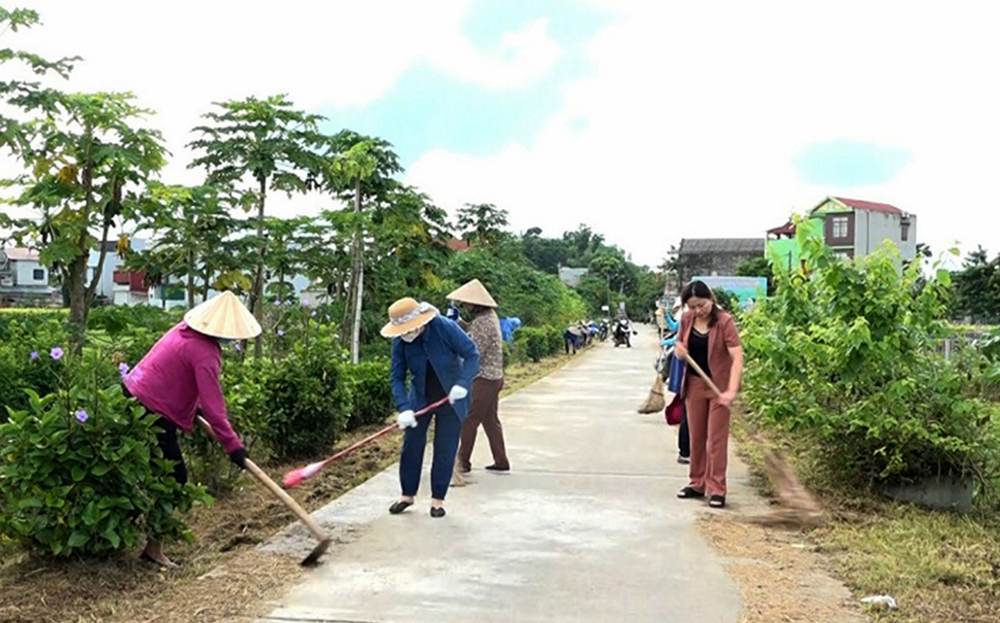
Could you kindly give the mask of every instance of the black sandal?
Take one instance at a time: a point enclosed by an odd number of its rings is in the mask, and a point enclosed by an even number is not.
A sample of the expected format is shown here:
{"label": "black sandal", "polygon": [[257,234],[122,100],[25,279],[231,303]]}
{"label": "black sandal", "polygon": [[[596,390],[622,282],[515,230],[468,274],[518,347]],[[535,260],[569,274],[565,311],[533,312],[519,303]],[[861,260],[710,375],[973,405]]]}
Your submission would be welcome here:
{"label": "black sandal", "polygon": [[689,486],[682,488],[678,493],[677,497],[681,499],[700,499],[705,497],[705,492],[700,492]]}
{"label": "black sandal", "polygon": [[430,510],[430,516],[433,518],[443,518],[446,514],[446,510],[442,507],[432,507]]}
{"label": "black sandal", "polygon": [[398,501],[391,506],[389,510],[390,514],[397,515],[402,513],[408,508],[413,505],[413,502],[403,501]]}
{"label": "black sandal", "polygon": [[711,495],[709,502],[710,507],[719,509],[724,508],[726,504],[726,500],[725,496],[721,495]]}

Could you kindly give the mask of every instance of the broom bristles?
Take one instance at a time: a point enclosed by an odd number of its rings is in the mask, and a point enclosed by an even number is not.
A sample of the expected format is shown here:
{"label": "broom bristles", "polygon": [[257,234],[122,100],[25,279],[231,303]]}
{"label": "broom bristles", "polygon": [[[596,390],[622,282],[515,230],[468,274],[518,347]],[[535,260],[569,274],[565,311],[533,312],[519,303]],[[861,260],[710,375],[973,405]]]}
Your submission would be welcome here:
{"label": "broom bristles", "polygon": [[771,510],[766,514],[751,518],[755,523],[766,525],[778,525],[792,527],[818,526],[824,522],[824,515],[822,508],[809,492],[801,484],[794,469],[786,460],[770,450],[764,450],[764,467],[768,478],[774,487],[777,495],[779,507]]}
{"label": "broom bristles", "polygon": [[664,381],[658,373],[652,387],[646,399],[638,409],[639,414],[647,414],[659,412],[666,408],[666,403],[663,390],[664,388]]}

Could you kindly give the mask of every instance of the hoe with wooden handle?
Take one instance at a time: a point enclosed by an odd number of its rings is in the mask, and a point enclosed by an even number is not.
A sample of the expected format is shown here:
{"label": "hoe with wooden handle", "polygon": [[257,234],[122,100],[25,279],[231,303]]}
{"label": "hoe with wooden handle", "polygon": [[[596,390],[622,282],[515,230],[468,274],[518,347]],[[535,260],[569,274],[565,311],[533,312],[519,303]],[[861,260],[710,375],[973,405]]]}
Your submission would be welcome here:
{"label": "hoe with wooden handle", "polygon": [[[304,566],[310,566],[316,564],[321,556],[326,552],[332,541],[331,537],[325,533],[308,512],[304,509],[254,463],[248,457],[244,462],[246,469],[286,506],[290,509],[307,528],[318,542],[316,546],[306,558],[300,563]],[[214,432],[208,422],[199,415],[198,423],[212,439],[217,440]]]}

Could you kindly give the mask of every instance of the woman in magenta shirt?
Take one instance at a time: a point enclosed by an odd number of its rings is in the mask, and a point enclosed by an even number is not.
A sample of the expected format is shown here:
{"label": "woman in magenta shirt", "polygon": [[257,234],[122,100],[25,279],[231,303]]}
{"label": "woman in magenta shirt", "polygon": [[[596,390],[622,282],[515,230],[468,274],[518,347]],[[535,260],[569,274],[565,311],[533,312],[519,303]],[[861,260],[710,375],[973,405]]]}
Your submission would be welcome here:
{"label": "woman in magenta shirt", "polygon": [[[192,433],[197,414],[203,415],[232,461],[242,468],[247,455],[243,444],[230,425],[220,382],[221,362],[221,344],[236,339],[249,339],[261,333],[260,325],[232,292],[225,292],[187,312],[184,320],[165,334],[123,380],[126,391],[152,413],[160,416],[157,424],[164,432],[158,435],[158,443],[165,458],[175,462],[174,476],[181,485],[187,482],[187,471],[178,441],[177,432]],[[159,541],[149,539],[142,558],[167,567],[176,566],[163,552]]]}

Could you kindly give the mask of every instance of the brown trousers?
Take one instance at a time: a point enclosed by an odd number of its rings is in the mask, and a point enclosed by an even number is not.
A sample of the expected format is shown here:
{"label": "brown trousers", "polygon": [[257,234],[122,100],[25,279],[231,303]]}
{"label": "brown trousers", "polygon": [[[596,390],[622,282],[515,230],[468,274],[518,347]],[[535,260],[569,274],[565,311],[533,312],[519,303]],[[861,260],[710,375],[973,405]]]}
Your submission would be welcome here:
{"label": "brown trousers", "polygon": [[479,426],[484,428],[496,466],[504,468],[509,467],[501,423],[498,416],[498,407],[499,395],[504,383],[504,379],[492,380],[477,378],[473,381],[472,400],[468,415],[462,427],[459,454],[459,467],[465,470],[471,469],[471,459]]}
{"label": "brown trousers", "polygon": [[711,495],[727,495],[727,483],[728,445],[730,429],[731,409],[720,403],[712,390],[699,378],[692,376],[688,381],[686,405],[688,426],[690,439],[690,487],[698,491]]}

